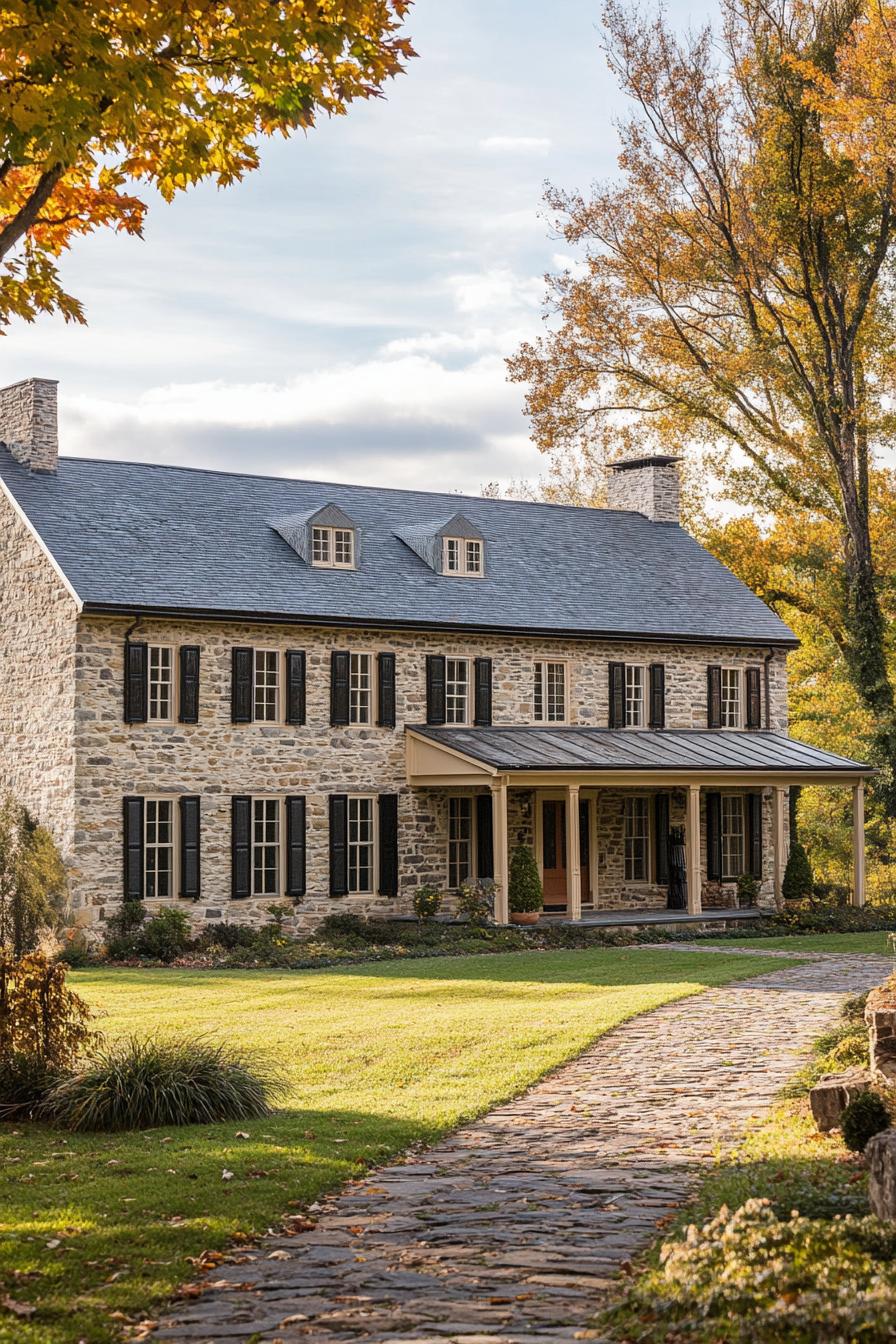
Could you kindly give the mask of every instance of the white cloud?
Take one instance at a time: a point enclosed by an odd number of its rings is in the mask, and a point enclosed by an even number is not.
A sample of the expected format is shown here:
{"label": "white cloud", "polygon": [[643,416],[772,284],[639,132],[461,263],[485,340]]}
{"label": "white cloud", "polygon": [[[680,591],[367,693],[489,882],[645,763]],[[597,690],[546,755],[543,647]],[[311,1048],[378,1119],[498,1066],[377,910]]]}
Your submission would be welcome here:
{"label": "white cloud", "polygon": [[540,276],[520,276],[508,268],[489,268],[482,271],[452,275],[446,279],[458,312],[467,314],[491,311],[512,312],[521,308],[532,310],[540,307],[544,293],[544,282]]}
{"label": "white cloud", "polygon": [[479,148],[482,152],[500,154],[527,154],[542,155],[547,154],[551,147],[551,141],[550,137],[508,136],[496,135],[479,140]]}

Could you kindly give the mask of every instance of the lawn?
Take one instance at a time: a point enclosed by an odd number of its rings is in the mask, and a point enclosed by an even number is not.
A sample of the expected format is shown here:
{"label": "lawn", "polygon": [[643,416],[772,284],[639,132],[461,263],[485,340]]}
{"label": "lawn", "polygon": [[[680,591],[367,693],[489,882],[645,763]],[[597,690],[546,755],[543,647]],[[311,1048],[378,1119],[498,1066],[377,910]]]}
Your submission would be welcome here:
{"label": "lawn", "polygon": [[827,933],[773,937],[733,939],[726,938],[717,945],[724,947],[742,947],[760,951],[764,949],[777,949],[794,952],[804,952],[857,953],[891,955],[891,949],[888,941],[890,934],[885,931],[831,934]]}
{"label": "lawn", "polygon": [[[261,1231],[373,1164],[419,1141],[428,1141],[515,1093],[626,1018],[705,988],[770,970],[768,959],[633,949],[478,956],[308,972],[96,969],[72,974],[73,985],[104,1015],[100,1025],[108,1036],[159,1029],[222,1035],[278,1060],[288,1077],[290,1095],[283,1111],[265,1121],[111,1136],[69,1136],[36,1125],[0,1130],[0,1303],[0,1339],[6,1344],[99,1344],[114,1337],[121,1322],[150,1313],[182,1282],[196,1274],[191,1259]],[[31,1317],[17,1317],[8,1300],[39,1307]]]}

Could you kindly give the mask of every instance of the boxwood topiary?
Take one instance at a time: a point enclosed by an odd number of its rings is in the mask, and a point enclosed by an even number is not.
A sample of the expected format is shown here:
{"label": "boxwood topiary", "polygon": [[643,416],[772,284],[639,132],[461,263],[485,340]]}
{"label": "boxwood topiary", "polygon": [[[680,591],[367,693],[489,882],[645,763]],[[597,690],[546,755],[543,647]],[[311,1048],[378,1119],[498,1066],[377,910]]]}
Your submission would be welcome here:
{"label": "boxwood topiary", "polygon": [[888,1109],[882,1098],[875,1092],[868,1090],[863,1092],[845,1107],[841,1119],[841,1133],[845,1144],[853,1152],[863,1152],[870,1139],[890,1126],[890,1118]]}
{"label": "boxwood topiary", "polygon": [[812,871],[805,849],[798,841],[794,841],[791,846],[782,883],[782,893],[786,901],[806,900],[813,896],[814,881]]}
{"label": "boxwood topiary", "polygon": [[529,913],[541,910],[543,905],[543,890],[534,854],[528,846],[519,843],[514,849],[511,857],[508,892],[509,909],[511,913]]}

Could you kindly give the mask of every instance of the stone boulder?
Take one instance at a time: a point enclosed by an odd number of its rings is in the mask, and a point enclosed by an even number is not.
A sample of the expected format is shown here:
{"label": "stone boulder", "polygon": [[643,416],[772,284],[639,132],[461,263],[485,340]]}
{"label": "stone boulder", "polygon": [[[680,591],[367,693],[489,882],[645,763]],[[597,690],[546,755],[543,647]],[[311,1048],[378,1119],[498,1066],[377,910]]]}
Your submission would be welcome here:
{"label": "stone boulder", "polygon": [[840,1073],[825,1075],[810,1091],[810,1104],[813,1117],[819,1131],[826,1132],[839,1127],[843,1112],[848,1105],[869,1088],[873,1078],[868,1070],[860,1066],[854,1066]]}
{"label": "stone boulder", "polygon": [[896,1221],[896,1129],[889,1128],[871,1138],[865,1149],[865,1156],[869,1170],[869,1197],[872,1211],[877,1217],[889,1221]]}
{"label": "stone boulder", "polygon": [[871,1066],[872,1072],[877,1079],[892,1082],[896,1081],[896,1003],[893,991],[889,986],[881,986],[871,991],[868,997],[864,1016],[869,1032]]}

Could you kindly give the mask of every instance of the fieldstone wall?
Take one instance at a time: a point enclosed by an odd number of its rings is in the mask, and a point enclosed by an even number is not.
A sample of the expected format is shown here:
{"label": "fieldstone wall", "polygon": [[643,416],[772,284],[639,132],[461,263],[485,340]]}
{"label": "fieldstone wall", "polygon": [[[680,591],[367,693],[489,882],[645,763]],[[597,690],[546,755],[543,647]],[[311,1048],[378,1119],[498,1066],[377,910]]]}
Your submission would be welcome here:
{"label": "fieldstone wall", "polygon": [[[495,725],[532,723],[533,659],[549,657],[569,660],[571,723],[607,724],[607,662],[619,659],[666,664],[667,723],[670,728],[705,728],[707,661],[753,666],[764,661],[764,648],[640,645],[601,641],[566,641],[375,630],[342,631],[242,623],[186,622],[146,618],[132,637],[166,644],[194,643],[200,645],[200,721],[197,725],[123,723],[123,657],[128,620],[91,616],[79,621],[77,648],[76,798],[77,838],[72,864],[73,892],[86,920],[99,921],[120,903],[122,887],[122,798],[126,795],[200,794],[202,801],[202,900],[189,906],[196,919],[264,920],[269,899],[230,901],[230,797],[234,793],[277,794],[300,793],[306,797],[308,833],[308,894],[296,907],[294,927],[307,930],[335,908],[367,912],[407,911],[415,888],[425,882],[444,887],[447,880],[447,800],[444,791],[408,789],[405,777],[404,726],[425,721],[425,656],[428,652],[493,658],[493,714]],[[342,792],[399,793],[400,896],[397,902],[369,896],[330,898],[328,890],[328,794]],[[238,644],[272,649],[303,648],[307,657],[307,724],[302,727],[268,724],[233,725],[230,720],[231,648]],[[397,653],[397,729],[329,726],[330,654],[332,649]],[[601,879],[600,904],[662,904],[658,888],[633,891],[621,884],[621,802],[607,793],[601,805],[606,886]],[[770,665],[771,726],[786,730],[786,668],[784,652],[776,653]],[[534,810],[526,790],[510,792],[509,839],[512,846],[521,833],[532,843]]]}
{"label": "fieldstone wall", "polygon": [[0,389],[0,441],[6,444],[13,456],[35,472],[56,472],[58,460],[57,396],[57,384],[55,380],[30,378]]}
{"label": "fieldstone wall", "polygon": [[51,830],[66,860],[73,861],[75,836],[75,655],[77,620],[76,603],[26,523],[4,493],[0,492],[0,612],[2,616],[2,639],[0,643],[0,792],[9,792]]}

